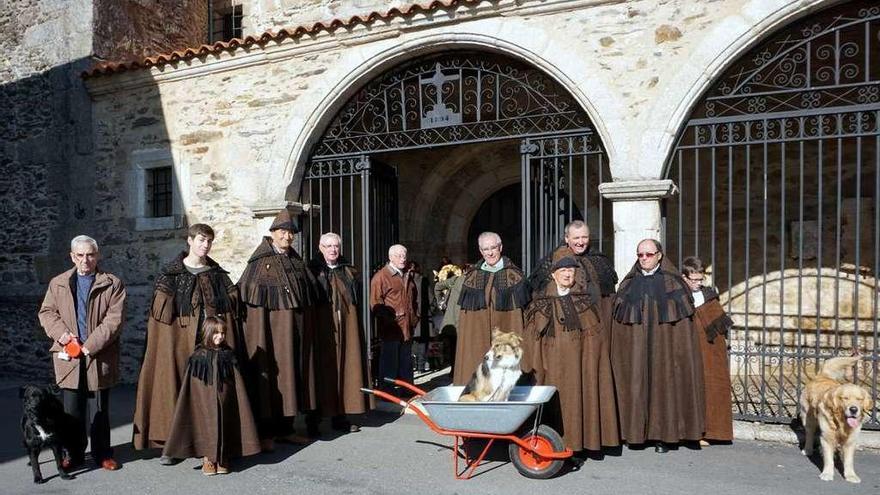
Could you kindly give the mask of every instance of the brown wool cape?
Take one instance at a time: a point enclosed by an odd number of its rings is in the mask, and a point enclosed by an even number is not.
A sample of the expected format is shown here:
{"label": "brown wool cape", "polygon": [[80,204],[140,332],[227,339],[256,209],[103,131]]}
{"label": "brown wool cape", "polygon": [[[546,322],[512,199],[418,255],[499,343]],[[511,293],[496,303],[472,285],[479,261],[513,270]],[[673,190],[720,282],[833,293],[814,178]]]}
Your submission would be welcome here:
{"label": "brown wool cape", "polygon": [[637,262],[621,283],[614,301],[611,335],[611,360],[617,396],[621,434],[621,439],[630,444],[639,444],[650,440],[676,443],[682,440],[698,440],[703,437],[705,422],[704,386],[700,348],[700,339],[692,320],[694,309],[689,292],[679,272],[663,257],[660,267],[653,275],[644,276]]}
{"label": "brown wool cape", "polygon": [[[453,383],[461,385],[467,384],[475,370],[490,347],[492,329],[497,327],[502,331],[522,334],[523,326],[523,312],[529,300],[529,287],[520,269],[514,265],[509,258],[503,257],[504,268],[494,273],[475,268],[462,275],[464,279],[459,300],[461,309],[456,344],[456,353]],[[478,267],[482,265],[481,261],[474,265]]]}
{"label": "brown wool cape", "polygon": [[228,348],[210,349],[199,346],[190,358],[174,413],[171,429],[162,454],[174,458],[206,457],[210,462],[226,462],[232,458],[253,455],[260,452],[260,442],[242,377],[232,350]]}
{"label": "brown wool cape", "polygon": [[694,320],[700,340],[705,387],[706,416],[705,439],[719,441],[733,441],[730,368],[729,366],[726,335],[733,323],[720,304],[717,292],[711,288],[705,286],[702,290],[705,301],[702,305],[696,308]]}
{"label": "brown wool cape", "polygon": [[584,449],[599,450],[604,446],[619,446],[618,422],[610,360],[606,343],[609,337],[598,317],[597,307],[586,293],[572,293],[559,297],[555,281],[551,281],[528,305],[524,334],[523,373],[534,373],[535,385],[554,385],[559,393],[558,410],[550,412],[552,425],[562,434],[566,447],[576,451]]}
{"label": "brown wool cape", "polygon": [[241,340],[238,316],[238,296],[236,287],[230,280],[226,271],[210,258],[206,262],[209,269],[196,275],[191,274],[183,264],[185,252],[161,269],[156,282],[148,318],[144,356],[138,380],[133,427],[133,444],[135,449],[162,447],[168,436],[178,395],[183,379],[188,360],[201,336],[199,329],[200,322],[209,316],[218,316],[224,319],[228,327],[227,342],[234,349]]}
{"label": "brown wool cape", "polygon": [[319,382],[321,410],[325,415],[358,414],[366,412],[368,408],[368,398],[359,390],[370,383],[364,360],[365,351],[361,321],[358,315],[358,273],[346,260],[340,259],[337,266],[331,269],[322,259],[314,259],[309,266],[317,280],[322,302],[317,309],[317,327],[322,336],[319,340],[322,360]]}
{"label": "brown wool cape", "polygon": [[[257,420],[270,422],[318,408],[316,378],[316,333],[314,308],[318,301],[316,282],[305,263],[292,248],[282,255],[275,251],[270,237],[265,237],[252,255],[238,283],[245,309],[244,336],[246,351],[246,370],[254,413]],[[275,435],[270,431],[263,431],[263,435]]]}

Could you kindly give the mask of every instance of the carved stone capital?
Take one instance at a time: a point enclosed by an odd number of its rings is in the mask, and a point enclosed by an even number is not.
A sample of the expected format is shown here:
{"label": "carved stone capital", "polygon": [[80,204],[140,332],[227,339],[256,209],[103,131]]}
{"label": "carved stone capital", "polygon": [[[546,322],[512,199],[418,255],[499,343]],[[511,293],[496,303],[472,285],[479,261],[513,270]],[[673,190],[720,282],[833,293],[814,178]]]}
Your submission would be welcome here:
{"label": "carved stone capital", "polygon": [[306,204],[298,202],[287,201],[280,204],[266,204],[254,205],[250,207],[254,218],[258,219],[270,217],[274,217],[281,209],[286,207],[292,215],[301,216],[309,216],[316,215],[320,210],[320,205],[314,204]]}
{"label": "carved stone capital", "polygon": [[649,180],[617,181],[602,183],[598,187],[600,194],[605,198],[614,202],[619,201],[639,201],[658,200],[672,196],[678,193],[678,188],[671,179],[651,179]]}

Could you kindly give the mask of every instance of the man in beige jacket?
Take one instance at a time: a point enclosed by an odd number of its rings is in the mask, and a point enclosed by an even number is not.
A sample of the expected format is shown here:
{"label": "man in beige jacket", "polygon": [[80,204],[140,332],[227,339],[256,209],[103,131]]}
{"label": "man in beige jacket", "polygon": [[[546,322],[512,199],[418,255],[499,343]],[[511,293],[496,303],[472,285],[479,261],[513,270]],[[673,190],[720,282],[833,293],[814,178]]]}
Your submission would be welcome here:
{"label": "man in beige jacket", "polygon": [[[80,234],[71,241],[71,259],[75,266],[52,279],[39,312],[39,320],[46,333],[54,341],[51,350],[57,383],[62,390],[62,398],[65,411],[79,421],[82,445],[86,445],[85,438],[90,435],[92,457],[97,466],[107,470],[117,470],[119,465],[113,458],[110,444],[109,405],[109,389],[117,382],[119,350],[118,338],[124,321],[125,287],[119,278],[98,269],[97,264],[100,257],[96,240]],[[70,452],[63,465],[69,469],[82,464],[85,452]],[[73,346],[64,347],[73,341],[80,345],[81,351],[77,354]]]}

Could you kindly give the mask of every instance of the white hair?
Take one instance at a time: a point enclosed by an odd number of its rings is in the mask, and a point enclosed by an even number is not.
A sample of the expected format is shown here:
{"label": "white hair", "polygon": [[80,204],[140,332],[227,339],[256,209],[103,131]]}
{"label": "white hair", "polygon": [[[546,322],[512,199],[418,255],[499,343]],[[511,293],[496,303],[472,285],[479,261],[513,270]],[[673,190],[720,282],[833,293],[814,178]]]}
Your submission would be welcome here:
{"label": "white hair", "polygon": [[497,244],[502,244],[502,240],[500,236],[496,233],[487,231],[482,233],[478,237],[478,247],[482,247],[483,241],[490,241],[488,240],[496,241]]}
{"label": "white hair", "polygon": [[319,244],[322,246],[326,246],[325,241],[332,239],[337,240],[341,248],[342,245],[342,240],[341,236],[335,233],[331,232],[326,233],[322,234],[319,240]]}
{"label": "white hair", "polygon": [[407,253],[407,249],[404,245],[400,244],[397,244],[390,246],[388,250],[388,254],[389,258],[396,252],[403,251],[403,253]]}
{"label": "white hair", "polygon": [[71,240],[70,245],[71,252],[73,252],[78,244],[85,243],[91,245],[97,253],[99,250],[96,240],[91,237],[84,235],[78,235]]}

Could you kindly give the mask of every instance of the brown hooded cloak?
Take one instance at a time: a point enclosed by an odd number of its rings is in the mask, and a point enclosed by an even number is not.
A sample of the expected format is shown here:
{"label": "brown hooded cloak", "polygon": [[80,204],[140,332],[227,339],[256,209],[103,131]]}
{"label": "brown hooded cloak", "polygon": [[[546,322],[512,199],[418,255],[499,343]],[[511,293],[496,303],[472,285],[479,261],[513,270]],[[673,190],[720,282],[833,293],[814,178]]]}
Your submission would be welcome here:
{"label": "brown hooded cloak", "polygon": [[598,307],[587,294],[574,292],[559,297],[556,284],[552,279],[527,307],[524,335],[523,373],[533,372],[537,385],[552,385],[557,387],[559,398],[559,410],[551,413],[558,424],[554,425],[563,436],[566,447],[576,451],[584,449],[598,450],[605,446],[619,446],[618,422],[610,360],[605,342],[609,336],[603,329],[597,314]]}
{"label": "brown hooded cloak", "polygon": [[523,327],[522,313],[529,301],[529,287],[520,269],[514,265],[509,258],[503,257],[504,268],[495,273],[479,269],[483,262],[478,262],[475,268],[462,275],[464,279],[459,300],[461,310],[457,335],[455,364],[453,384],[467,384],[472,374],[490,347],[492,329],[496,327],[505,332],[514,332],[521,335]]}
{"label": "brown hooded cloak", "polygon": [[656,272],[646,277],[637,263],[621,283],[614,301],[611,334],[611,360],[617,395],[622,440],[630,444],[640,444],[649,440],[676,443],[682,440],[700,440],[703,436],[705,425],[705,407],[700,338],[691,319],[695,309],[688,290],[679,272],[664,257]]}
{"label": "brown hooded cloak", "polygon": [[225,462],[231,458],[252,455],[260,452],[260,443],[241,374],[232,350],[227,347],[212,349],[199,346],[190,358],[175,410],[171,429],[162,454],[174,458],[205,457],[212,463]]}
{"label": "brown hooded cloak", "polygon": [[705,386],[706,424],[705,439],[720,441],[729,441],[733,439],[730,371],[728,357],[726,336],[733,323],[721,306],[717,292],[710,287],[702,287],[704,303],[696,308],[694,321],[700,338]]}
{"label": "brown hooded cloak", "polygon": [[189,358],[201,338],[200,331],[201,323],[207,316],[219,316],[227,323],[227,343],[234,349],[241,339],[238,323],[238,292],[225,271],[212,258],[207,258],[208,270],[192,275],[183,264],[185,252],[161,269],[156,282],[148,319],[144,356],[138,380],[133,427],[133,444],[135,449],[160,448],[168,437],[178,395]]}
{"label": "brown hooded cloak", "polygon": [[358,414],[366,412],[368,408],[368,400],[360,389],[369,386],[370,382],[364,358],[365,350],[361,321],[358,315],[358,274],[355,268],[342,258],[334,268],[330,268],[322,258],[312,260],[310,267],[318,282],[322,303],[316,310],[318,325],[322,335],[320,340],[322,363],[319,379],[321,410],[325,415]]}
{"label": "brown hooded cloak", "polygon": [[[318,409],[316,378],[316,333],[314,308],[318,301],[316,282],[305,263],[293,249],[279,254],[274,250],[271,237],[265,237],[252,255],[238,283],[246,310],[244,330],[249,391],[257,420],[269,424],[286,417],[290,418],[301,412]],[[261,431],[261,435],[268,438],[285,432]]]}

